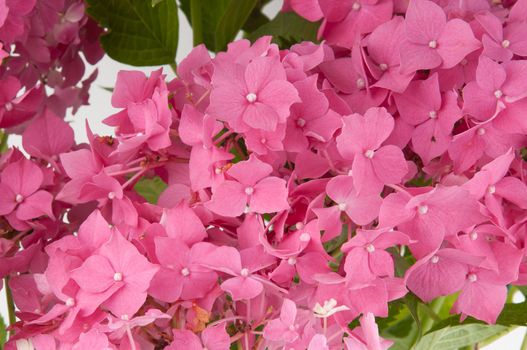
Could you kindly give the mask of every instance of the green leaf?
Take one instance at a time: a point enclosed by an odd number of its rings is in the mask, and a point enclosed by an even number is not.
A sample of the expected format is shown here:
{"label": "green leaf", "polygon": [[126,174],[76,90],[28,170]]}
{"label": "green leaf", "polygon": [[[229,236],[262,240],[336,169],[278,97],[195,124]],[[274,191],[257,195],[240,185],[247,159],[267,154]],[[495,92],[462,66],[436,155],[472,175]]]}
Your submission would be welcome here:
{"label": "green leaf", "polygon": [[1,130],[0,131],[0,154],[1,154],[8,150],[8,145],[7,143],[9,134]]}
{"label": "green leaf", "polygon": [[[506,303],[496,322],[497,325],[508,326],[525,326],[527,323],[527,301],[525,302],[516,304],[510,303]],[[436,331],[442,328],[452,326],[472,324],[478,324],[485,325],[484,322],[468,316],[463,322],[460,322],[459,315],[454,315],[434,325],[430,332]]]}
{"label": "green leaf", "polygon": [[317,34],[319,23],[317,22],[310,22],[303,18],[292,12],[280,12],[274,19],[255,30],[247,36],[252,42],[263,36],[268,35],[273,36],[273,41],[278,44],[282,48],[289,47],[297,42],[308,41],[317,42]]}
{"label": "green leaf", "polygon": [[[233,41],[240,30],[245,24],[255,8],[257,4],[258,0],[214,0],[212,1],[198,1],[201,6],[200,15],[201,23],[197,24],[200,28],[200,34],[204,43],[209,50],[216,52],[224,50],[229,42]],[[180,7],[192,26],[197,26],[193,23],[193,17],[191,13],[191,0],[180,0]]]}
{"label": "green leaf", "polygon": [[165,0],[151,0],[152,6],[153,7],[154,7],[160,3],[161,2]]}
{"label": "green leaf", "polygon": [[216,29],[215,42],[215,51],[221,51],[226,49],[228,43],[234,39],[248,18],[256,4],[256,0],[246,0],[242,1],[236,0],[231,0],[225,12],[219,21]]}
{"label": "green leaf", "polygon": [[462,347],[478,343],[483,341],[507,330],[507,326],[495,325],[470,324],[466,325],[460,325],[452,327],[449,326],[430,333],[422,337],[420,341],[411,349],[415,350],[456,350]]}
{"label": "green leaf", "polygon": [[167,0],[154,2],[146,0],[87,0],[88,4],[87,12],[92,17],[108,32],[99,38],[103,48],[110,57],[120,62],[137,66],[145,66],[169,64],[174,62],[178,43],[178,15],[175,0]]}
{"label": "green leaf", "polygon": [[138,181],[134,187],[135,191],[151,204],[157,204],[158,199],[161,193],[167,188],[167,185],[160,177],[156,176],[152,178],[143,178]]}
{"label": "green leaf", "polygon": [[3,349],[3,347],[6,342],[7,338],[7,334],[6,325],[1,315],[0,316],[0,349]]}

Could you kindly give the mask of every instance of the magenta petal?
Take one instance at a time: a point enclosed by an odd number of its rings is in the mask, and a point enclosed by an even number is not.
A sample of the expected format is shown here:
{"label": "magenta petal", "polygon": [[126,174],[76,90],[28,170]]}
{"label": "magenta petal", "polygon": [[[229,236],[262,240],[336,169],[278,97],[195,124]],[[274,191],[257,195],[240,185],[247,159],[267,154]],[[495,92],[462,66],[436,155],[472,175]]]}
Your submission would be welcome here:
{"label": "magenta petal", "polygon": [[229,293],[234,301],[243,300],[249,300],[254,298],[261,294],[263,290],[263,286],[261,282],[249,277],[234,277],[227,280],[221,284],[221,289]]}
{"label": "magenta petal", "polygon": [[289,208],[289,204],[287,200],[288,194],[285,180],[275,177],[268,177],[258,182],[254,187],[254,192],[249,198],[249,207],[251,211],[263,214],[264,213],[270,213],[285,210]]}
{"label": "magenta petal", "polygon": [[54,216],[52,211],[52,207],[53,196],[48,192],[42,190],[36,192],[30,196],[25,199],[18,207],[16,211],[17,218],[21,220],[29,220],[43,215],[47,215],[51,218],[55,217]]}
{"label": "magenta petal", "polygon": [[247,195],[245,192],[245,187],[239,183],[234,181],[226,180],[217,187],[214,191],[210,202],[206,204],[207,208],[220,215],[234,217],[241,215],[244,211],[247,204]]}
{"label": "magenta petal", "polygon": [[77,282],[82,289],[88,292],[93,293],[103,292],[115,283],[113,278],[114,272],[113,268],[108,260],[104,257],[100,255],[91,255],[82,265],[82,266],[72,271],[71,277]]}
{"label": "magenta petal", "polygon": [[229,334],[225,331],[225,323],[221,323],[215,326],[208,327],[203,331],[201,336],[202,338],[203,344],[207,349],[214,350],[222,350],[229,349],[231,342]]}

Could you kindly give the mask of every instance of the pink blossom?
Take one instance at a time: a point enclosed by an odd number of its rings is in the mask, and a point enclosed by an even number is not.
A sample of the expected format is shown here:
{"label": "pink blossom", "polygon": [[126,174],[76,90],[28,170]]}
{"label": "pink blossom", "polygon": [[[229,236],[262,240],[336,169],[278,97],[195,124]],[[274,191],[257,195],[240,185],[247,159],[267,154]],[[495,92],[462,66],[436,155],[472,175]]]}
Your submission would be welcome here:
{"label": "pink blossom", "polygon": [[470,53],[480,47],[480,43],[476,40],[468,23],[460,19],[454,19],[447,21],[445,13],[440,6],[429,0],[412,0],[409,4],[405,19],[406,41],[401,44],[401,63],[404,72],[412,72],[418,70],[440,67],[446,69],[451,68],[459,63]]}

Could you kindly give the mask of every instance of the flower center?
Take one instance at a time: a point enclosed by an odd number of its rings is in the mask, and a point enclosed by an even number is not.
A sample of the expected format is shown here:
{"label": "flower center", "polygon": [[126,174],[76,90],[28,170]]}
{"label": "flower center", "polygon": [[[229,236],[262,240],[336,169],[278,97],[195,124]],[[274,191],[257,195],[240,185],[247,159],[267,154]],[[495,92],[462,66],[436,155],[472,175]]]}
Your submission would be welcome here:
{"label": "flower center", "polygon": [[435,255],[431,258],[431,262],[434,264],[437,264],[439,261],[439,257],[436,255]]}
{"label": "flower center", "polygon": [[418,210],[419,214],[423,215],[427,213],[429,208],[428,207],[427,205],[420,205],[419,207],[418,205]]}
{"label": "flower center", "polygon": [[485,134],[486,132],[487,131],[483,128],[479,128],[477,131],[477,134],[481,136]]}
{"label": "flower center", "polygon": [[365,250],[369,253],[373,253],[375,251],[375,247],[371,244],[368,244],[365,249],[367,249]]}
{"label": "flower center", "polygon": [[15,199],[17,203],[21,203],[24,199],[24,196],[20,194],[17,194],[15,198]]}
{"label": "flower center", "polygon": [[506,39],[502,41],[501,46],[504,48],[508,48],[510,45],[510,41]]}
{"label": "flower center", "polygon": [[309,233],[304,232],[304,233],[301,234],[299,238],[301,242],[306,242],[310,241],[311,237],[310,237]]}
{"label": "flower center", "polygon": [[346,207],[346,203],[340,203],[339,202],[338,207],[340,211],[345,211]]}
{"label": "flower center", "polygon": [[374,154],[374,150],[368,149],[370,150],[366,150],[364,153],[364,155],[365,157],[370,159],[373,158]]}
{"label": "flower center", "polygon": [[108,194],[108,198],[111,200],[113,200],[115,197],[115,193],[113,192],[109,192]]}
{"label": "flower center", "polygon": [[357,2],[355,2],[354,4],[353,2],[352,9],[352,10],[357,11],[359,11],[361,8],[361,4]]}
{"label": "flower center", "polygon": [[433,49],[437,48],[437,41],[435,40],[431,40],[428,44],[429,47]]}
{"label": "flower center", "polygon": [[181,269],[181,274],[184,276],[188,276],[190,273],[189,269],[186,267],[185,267]]}
{"label": "flower center", "polygon": [[472,231],[474,232],[471,232],[469,236],[472,241],[473,239],[473,241],[477,239],[478,237],[478,233],[476,231]]}
{"label": "flower center", "polygon": [[477,280],[477,276],[475,274],[471,273],[469,275],[468,273],[467,279],[471,282],[476,282]]}
{"label": "flower center", "polygon": [[258,96],[254,93],[248,93],[246,96],[247,101],[250,103],[254,103],[256,101],[257,97]]}
{"label": "flower center", "polygon": [[437,117],[437,112],[435,111],[430,111],[429,113],[429,117],[432,119],[436,119]]}
{"label": "flower center", "polygon": [[121,320],[127,321],[129,320],[129,316],[127,314],[123,314],[121,317]]}
{"label": "flower center", "polygon": [[5,109],[8,111],[11,111],[13,108],[13,104],[11,102],[7,102],[5,105]]}
{"label": "flower center", "polygon": [[488,188],[488,193],[490,194],[494,194],[496,191],[496,187],[494,185],[490,185]]}
{"label": "flower center", "polygon": [[240,272],[240,275],[244,277],[247,277],[249,274],[249,270],[247,268],[243,268]]}
{"label": "flower center", "polygon": [[255,192],[254,191],[253,187],[246,187],[245,190],[246,195],[251,195]]}
{"label": "flower center", "polygon": [[379,63],[379,67],[382,71],[386,71],[388,69],[388,65],[384,63],[381,63],[380,65]]}
{"label": "flower center", "polygon": [[365,83],[364,79],[360,78],[359,77],[356,81],[356,85],[358,89],[363,89],[365,87]]}
{"label": "flower center", "polygon": [[306,121],[302,118],[298,118],[296,122],[297,126],[302,127],[304,127],[306,123]]}
{"label": "flower center", "polygon": [[290,257],[287,261],[289,265],[295,265],[297,261],[295,257]]}
{"label": "flower center", "polygon": [[502,91],[498,89],[498,91],[497,89],[494,93],[495,97],[499,99],[500,98],[503,96],[503,92]]}
{"label": "flower center", "polygon": [[263,138],[259,141],[263,144],[266,144],[267,143],[267,139],[266,138]]}
{"label": "flower center", "polygon": [[119,282],[117,281],[122,281],[123,279],[122,273],[118,272],[116,272],[113,277],[114,281]]}
{"label": "flower center", "polygon": [[75,300],[72,298],[68,298],[65,303],[67,305],[65,306],[71,307],[75,305]]}

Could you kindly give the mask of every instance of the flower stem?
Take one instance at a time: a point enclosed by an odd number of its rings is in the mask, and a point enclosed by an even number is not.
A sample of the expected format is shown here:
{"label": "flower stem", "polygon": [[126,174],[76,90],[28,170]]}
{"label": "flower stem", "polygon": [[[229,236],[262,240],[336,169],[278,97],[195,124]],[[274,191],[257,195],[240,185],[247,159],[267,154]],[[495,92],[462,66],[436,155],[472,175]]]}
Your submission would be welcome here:
{"label": "flower stem", "polygon": [[10,328],[11,326],[9,333],[11,337],[14,333],[14,329],[12,328],[13,326],[16,322],[15,307],[13,299],[12,292],[9,286],[9,278],[7,275],[4,279],[5,288],[6,294],[7,304],[9,323]]}

